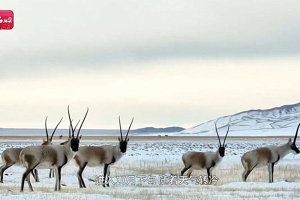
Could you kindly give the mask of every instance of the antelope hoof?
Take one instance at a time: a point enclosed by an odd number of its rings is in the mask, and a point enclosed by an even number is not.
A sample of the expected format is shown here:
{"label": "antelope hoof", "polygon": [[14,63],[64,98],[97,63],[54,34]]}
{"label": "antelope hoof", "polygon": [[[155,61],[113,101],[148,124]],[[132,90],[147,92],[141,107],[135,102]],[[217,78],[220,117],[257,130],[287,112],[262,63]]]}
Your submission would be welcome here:
{"label": "antelope hoof", "polygon": [[107,185],[106,183],[106,187],[110,187],[109,182]]}

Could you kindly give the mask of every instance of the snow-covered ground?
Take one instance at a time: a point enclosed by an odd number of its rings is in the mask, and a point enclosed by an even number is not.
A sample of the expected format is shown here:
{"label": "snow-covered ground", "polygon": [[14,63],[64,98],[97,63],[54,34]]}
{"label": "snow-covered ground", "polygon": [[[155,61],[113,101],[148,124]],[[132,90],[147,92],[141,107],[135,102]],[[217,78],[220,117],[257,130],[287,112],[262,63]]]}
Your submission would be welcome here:
{"label": "snow-covered ground", "polygon": [[[55,178],[48,178],[49,170],[39,170],[40,182],[36,183],[31,177],[34,191],[30,192],[27,184],[25,181],[25,193],[19,193],[21,176],[25,168],[19,166],[14,166],[5,171],[4,182],[0,184],[0,199],[31,199],[35,198],[42,199],[161,199],[272,199],[300,199],[300,155],[295,155],[289,154],[275,166],[274,183],[268,183],[268,177],[267,168],[263,168],[255,170],[251,173],[248,179],[249,182],[242,182],[241,176],[243,171],[240,162],[241,155],[245,152],[261,146],[284,144],[288,139],[278,138],[250,139],[242,139],[228,138],[227,141],[226,155],[222,162],[213,173],[216,177],[214,184],[208,185],[200,181],[205,181],[206,171],[194,171],[190,180],[184,179],[178,176],[183,167],[181,159],[182,154],[190,150],[207,151],[217,151],[217,139],[209,138],[200,138],[198,140],[181,137],[177,140],[165,138],[158,140],[154,139],[148,140],[129,141],[127,153],[118,163],[111,167],[111,173],[112,181],[109,188],[104,188],[93,181],[97,176],[102,175],[103,171],[102,167],[91,168],[87,167],[83,173],[83,177],[86,184],[87,188],[83,189],[79,188],[76,175],[77,168],[73,161],[62,169],[62,191],[58,192],[54,192]],[[0,154],[5,149],[9,147],[23,147],[31,145],[39,145],[41,141],[18,141],[14,142],[2,140],[0,143]],[[118,141],[107,140],[103,141],[88,141],[82,140],[81,145],[93,145],[114,144]]]}

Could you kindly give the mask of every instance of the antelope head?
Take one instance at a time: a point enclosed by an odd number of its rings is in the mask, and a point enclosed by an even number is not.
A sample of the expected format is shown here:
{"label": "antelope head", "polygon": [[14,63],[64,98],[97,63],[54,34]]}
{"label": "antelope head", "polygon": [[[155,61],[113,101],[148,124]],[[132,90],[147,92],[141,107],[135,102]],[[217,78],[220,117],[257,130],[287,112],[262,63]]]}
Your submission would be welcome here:
{"label": "antelope head", "polygon": [[297,128],[293,142],[292,143],[291,138],[289,139],[288,144],[290,148],[290,151],[293,151],[291,152],[295,154],[299,154],[299,152],[300,152],[296,145],[296,141],[299,128],[300,124],[299,124]]}
{"label": "antelope head", "polygon": [[[78,124],[79,124],[80,120],[79,120],[76,125],[75,124],[74,130],[72,129],[71,131],[71,125],[70,123],[69,130],[69,135],[67,140],[59,144],[62,145],[63,145],[70,141],[72,138],[72,131],[74,132],[75,131]],[[64,137],[61,135],[60,134],[59,139],[62,139]],[[82,136],[81,134],[79,137],[79,141],[82,137]],[[73,120],[72,121],[73,123]]]}
{"label": "antelope head", "polygon": [[[68,108],[68,113],[70,124],[70,129],[72,133],[71,134],[69,130],[69,138],[71,149],[73,152],[77,152],[79,148],[79,142],[81,137],[79,137],[79,134],[83,124],[85,120],[89,110],[88,107],[86,113],[82,122],[78,130],[78,132],[76,136],[76,138],[74,134],[75,130],[76,129],[73,129],[72,121],[70,116],[69,105]],[[77,125],[79,123],[78,121]]]}
{"label": "antelope head", "polygon": [[57,125],[56,126],[52,133],[51,137],[49,138],[47,126],[47,118],[49,117],[46,117],[45,122],[46,139],[45,141],[43,138],[43,144],[41,145],[48,145],[52,144],[52,140],[55,132],[57,128],[61,122],[63,118],[61,118],[61,119]]}
{"label": "antelope head", "polygon": [[228,126],[226,134],[222,145],[221,142],[218,132],[217,128],[217,124],[216,126],[218,120],[220,119],[218,118],[215,123],[215,128],[219,142],[219,147],[218,151],[220,156],[223,157],[225,156],[225,149],[227,145],[225,145],[225,143],[229,130],[230,125],[228,122]]}
{"label": "antelope head", "polygon": [[124,140],[123,138],[121,124],[120,120],[120,116],[119,115],[119,119],[120,133],[121,137],[118,138],[119,142],[119,147],[121,152],[124,153],[126,152],[127,148],[127,144],[129,140],[128,135],[129,132],[133,121],[134,119],[133,117],[131,122],[125,138]]}

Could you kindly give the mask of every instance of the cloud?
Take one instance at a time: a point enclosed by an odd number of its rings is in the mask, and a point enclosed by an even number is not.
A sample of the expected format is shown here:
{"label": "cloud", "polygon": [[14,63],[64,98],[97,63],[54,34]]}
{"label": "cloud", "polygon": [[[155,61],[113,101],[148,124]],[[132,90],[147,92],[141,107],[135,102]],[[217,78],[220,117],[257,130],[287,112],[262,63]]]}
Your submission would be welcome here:
{"label": "cloud", "polygon": [[296,55],[300,53],[299,22],[300,14],[299,10],[300,6],[300,1],[264,1],[260,2],[246,1],[160,1],[154,0],[150,2],[132,1],[98,1],[92,0],[88,2],[78,1],[49,1],[43,2],[32,0],[22,2],[13,0],[4,2],[4,7],[10,7],[15,13],[15,27],[13,31],[4,32],[1,48],[0,53],[3,57],[3,63],[13,66],[20,65],[41,65],[45,63],[52,63],[58,65],[68,65],[75,63],[88,65],[106,63],[112,63],[124,60],[141,60],[166,59],[182,57],[230,57]]}

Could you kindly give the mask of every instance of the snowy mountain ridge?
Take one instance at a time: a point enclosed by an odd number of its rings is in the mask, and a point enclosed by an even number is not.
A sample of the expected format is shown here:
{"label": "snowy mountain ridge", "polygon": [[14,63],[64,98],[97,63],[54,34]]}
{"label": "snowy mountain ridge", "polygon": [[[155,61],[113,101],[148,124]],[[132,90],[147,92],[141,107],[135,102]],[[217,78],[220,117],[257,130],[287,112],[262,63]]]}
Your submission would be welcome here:
{"label": "snowy mountain ridge", "polygon": [[[288,135],[293,136],[300,121],[300,103],[295,104],[285,105],[263,110],[261,109],[244,111],[231,115],[220,117],[217,123],[218,130],[220,135],[225,134],[227,129],[227,125],[230,118],[231,118],[229,135],[245,135],[243,136],[260,135],[264,136],[266,135],[270,136],[275,135]],[[212,120],[208,121],[191,128],[184,130],[179,133],[177,133],[181,135],[186,134],[206,136],[216,135],[215,127],[215,123],[217,119]]]}

